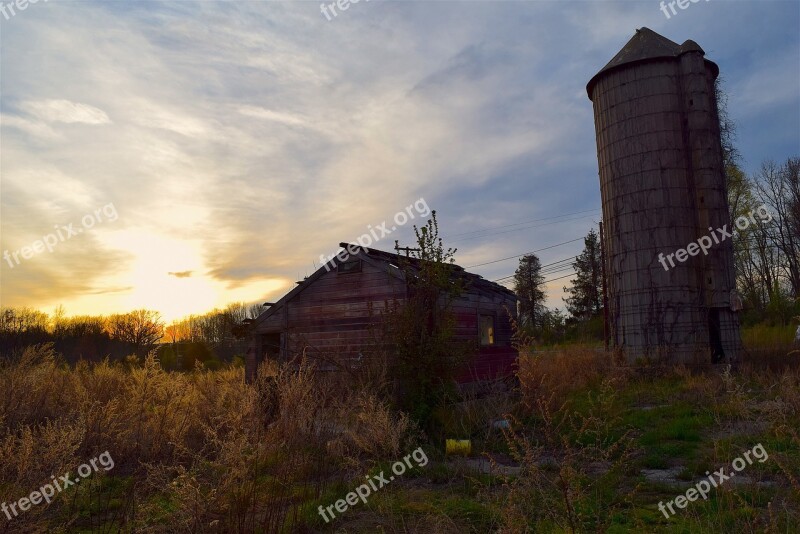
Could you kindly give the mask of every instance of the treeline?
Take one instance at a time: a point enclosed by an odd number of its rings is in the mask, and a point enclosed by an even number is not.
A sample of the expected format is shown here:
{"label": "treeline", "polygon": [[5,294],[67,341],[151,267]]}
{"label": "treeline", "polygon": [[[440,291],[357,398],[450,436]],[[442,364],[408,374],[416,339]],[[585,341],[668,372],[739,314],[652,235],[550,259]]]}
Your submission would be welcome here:
{"label": "treeline", "polygon": [[[737,155],[728,148],[726,152],[726,170],[731,218],[728,230],[737,229],[733,239],[734,247],[737,291],[742,301],[741,324],[746,327],[757,325],[776,327],[789,326],[800,313],[800,158],[789,158],[783,165],[767,160],[753,176],[748,176],[737,166]],[[536,255],[527,255],[521,258],[514,277],[514,288],[520,300],[520,324],[524,332],[542,345],[576,341],[591,342],[603,340],[603,302],[600,242],[596,232],[592,229],[584,240],[584,251],[570,264],[576,273],[568,287],[564,287],[566,311],[545,308],[544,277],[540,260]]]}
{"label": "treeline", "polygon": [[[731,219],[730,228],[738,231],[733,238],[735,255],[736,285],[743,302],[740,318],[744,327],[762,323],[771,326],[786,326],[800,314],[800,157],[790,157],[782,164],[770,160],[763,162],[759,170],[749,176],[740,168],[741,156],[736,146],[736,124],[730,117],[727,109],[728,97],[722,86],[722,79],[717,79],[716,88],[724,166]],[[756,222],[744,228],[736,223],[743,217]],[[767,221],[758,220],[763,211],[768,213]]]}
{"label": "treeline", "polygon": [[543,267],[538,257],[534,254],[523,256],[514,275],[514,288],[519,300],[519,330],[537,344],[549,344],[571,342],[598,342],[603,340],[603,295],[600,240],[597,232],[591,230],[584,239],[584,251],[569,264],[576,273],[570,281],[570,285],[563,287],[565,311],[557,308],[549,309],[545,306],[545,278],[542,272]]}
{"label": "treeline", "polygon": [[[741,314],[742,323],[746,325],[764,323],[774,326],[788,325],[800,311],[798,307],[800,295],[800,158],[789,158],[782,165],[768,160],[751,176],[747,176],[733,161],[727,165],[729,203],[731,211],[731,227],[737,230],[734,240],[737,283],[737,288],[745,306]],[[745,226],[744,219],[752,220],[753,212],[758,223]],[[758,216],[765,212],[769,214],[766,220],[759,220]]]}
{"label": "treeline", "polygon": [[142,358],[152,350],[157,350],[163,367],[171,369],[192,369],[198,361],[211,368],[235,361],[236,357],[243,357],[246,347],[242,325],[259,314],[261,306],[234,303],[221,310],[216,309],[204,315],[195,315],[167,324],[161,318],[158,312],[144,309],[106,316],[67,316],[62,306],[51,315],[32,308],[3,308],[0,312],[0,355],[5,356],[32,344],[53,343],[57,351],[65,355],[70,363],[79,360],[98,361],[108,357],[115,361],[132,355]]}

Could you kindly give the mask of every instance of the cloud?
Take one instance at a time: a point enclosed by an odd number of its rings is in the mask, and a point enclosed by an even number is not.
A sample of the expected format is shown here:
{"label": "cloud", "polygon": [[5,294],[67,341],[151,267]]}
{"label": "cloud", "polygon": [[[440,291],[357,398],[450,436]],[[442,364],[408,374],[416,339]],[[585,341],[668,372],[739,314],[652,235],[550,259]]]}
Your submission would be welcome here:
{"label": "cloud", "polygon": [[91,295],[101,295],[113,293],[122,293],[131,291],[134,289],[133,286],[126,286],[122,287],[109,287],[101,288],[86,292]]}
{"label": "cloud", "polygon": [[242,115],[272,121],[290,126],[307,126],[307,121],[289,113],[279,112],[255,106],[241,106],[238,110]]}
{"label": "cloud", "polygon": [[130,121],[146,128],[161,129],[180,134],[187,137],[202,138],[210,134],[210,129],[206,122],[189,111],[178,106],[157,102],[151,99],[142,98],[129,101],[126,115]]}
{"label": "cloud", "polygon": [[33,120],[23,117],[4,113],[0,115],[0,126],[14,128],[33,136],[51,140],[56,139],[60,136],[52,127],[40,121]]}
{"label": "cloud", "polygon": [[175,272],[168,272],[168,275],[173,276],[177,278],[188,278],[192,276],[193,271],[189,270],[185,271]]}
{"label": "cloud", "polygon": [[67,100],[41,100],[39,101],[26,101],[21,104],[21,109],[30,114],[48,123],[58,122],[71,124],[74,123],[80,123],[93,125],[110,124],[111,121],[106,113],[102,110],[92,106],[85,104],[78,103]]}

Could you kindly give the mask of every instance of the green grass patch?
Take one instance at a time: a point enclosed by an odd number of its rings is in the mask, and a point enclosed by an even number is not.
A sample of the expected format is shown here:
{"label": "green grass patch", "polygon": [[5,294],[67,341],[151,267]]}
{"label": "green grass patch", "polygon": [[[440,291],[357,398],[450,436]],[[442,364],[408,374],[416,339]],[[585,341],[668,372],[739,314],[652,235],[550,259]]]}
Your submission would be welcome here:
{"label": "green grass patch", "polygon": [[370,498],[369,506],[380,512],[402,517],[417,516],[444,515],[455,522],[469,525],[471,532],[488,532],[499,521],[499,511],[493,506],[470,496],[454,492],[419,488],[403,488],[397,491],[376,494]]}

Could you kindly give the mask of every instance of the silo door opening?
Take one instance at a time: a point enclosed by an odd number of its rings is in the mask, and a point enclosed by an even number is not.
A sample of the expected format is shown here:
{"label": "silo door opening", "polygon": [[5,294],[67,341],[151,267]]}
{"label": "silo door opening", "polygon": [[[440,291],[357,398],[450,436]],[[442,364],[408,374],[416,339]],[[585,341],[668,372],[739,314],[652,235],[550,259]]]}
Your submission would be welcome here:
{"label": "silo door opening", "polygon": [[711,308],[709,311],[709,318],[708,322],[709,328],[709,343],[711,350],[711,360],[712,364],[717,364],[723,362],[725,359],[725,354],[722,346],[720,317],[718,308]]}

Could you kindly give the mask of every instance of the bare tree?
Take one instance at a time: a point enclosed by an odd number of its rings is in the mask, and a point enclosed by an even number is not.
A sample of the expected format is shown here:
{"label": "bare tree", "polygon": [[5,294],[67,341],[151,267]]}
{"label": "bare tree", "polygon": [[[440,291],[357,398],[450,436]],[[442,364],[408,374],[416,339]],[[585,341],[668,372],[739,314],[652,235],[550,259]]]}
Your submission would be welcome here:
{"label": "bare tree", "polygon": [[248,313],[247,317],[250,319],[256,319],[265,309],[263,305],[258,303],[254,303],[256,304],[251,304],[248,308]]}
{"label": "bare tree", "polygon": [[[780,166],[771,161],[765,162],[756,176],[754,184],[759,200],[769,208],[774,218],[769,228],[769,244],[781,253],[778,268],[779,275],[790,287],[794,298],[800,297],[800,158],[789,158],[785,164]],[[775,280],[773,285],[779,281]]]}
{"label": "bare tree", "polygon": [[151,350],[162,337],[164,324],[159,313],[151,310],[140,309],[124,314],[117,314],[110,317],[108,325],[110,334],[113,339],[129,343],[133,346],[137,354],[141,355]]}
{"label": "bare tree", "polygon": [[46,333],[49,325],[49,319],[47,314],[34,309],[26,307],[20,308],[5,308],[0,311],[0,331],[11,334],[34,333]]}

